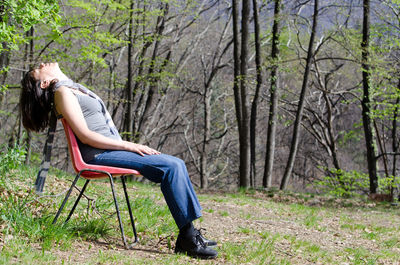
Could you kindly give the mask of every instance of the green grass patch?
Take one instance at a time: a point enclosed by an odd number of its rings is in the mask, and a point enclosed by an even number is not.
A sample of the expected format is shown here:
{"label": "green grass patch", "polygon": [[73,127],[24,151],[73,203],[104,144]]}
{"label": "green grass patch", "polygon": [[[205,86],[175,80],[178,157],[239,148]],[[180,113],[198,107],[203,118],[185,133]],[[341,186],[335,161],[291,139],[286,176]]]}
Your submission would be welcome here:
{"label": "green grass patch", "polygon": [[379,253],[378,254],[361,247],[357,248],[347,248],[344,250],[346,254],[346,259],[353,264],[377,264],[377,260],[381,257]]}
{"label": "green grass patch", "polygon": [[53,245],[62,243],[66,246],[68,246],[69,240],[74,234],[64,225],[52,225],[53,217],[47,214],[40,216],[36,216],[31,210],[30,205],[32,202],[32,193],[28,193],[26,197],[19,197],[17,192],[16,194],[11,192],[6,195],[1,197],[2,205],[3,206],[0,210],[1,223],[4,225],[6,231],[10,232],[11,230],[14,237],[23,238],[29,243],[39,243],[44,250],[50,249]]}
{"label": "green grass patch", "polygon": [[383,241],[383,245],[388,248],[400,247],[400,239],[396,237],[393,237],[389,239]]}
{"label": "green grass patch", "polygon": [[102,219],[98,218],[97,219],[93,218],[88,218],[87,216],[83,216],[79,219],[83,220],[81,221],[78,220],[75,224],[72,229],[77,236],[82,238],[83,240],[94,241],[98,240],[100,238],[106,238],[110,235],[113,228],[106,222]]}
{"label": "green grass patch", "polygon": [[332,262],[332,258],[330,253],[326,250],[323,250],[320,246],[315,243],[305,240],[298,239],[296,236],[292,235],[283,235],[284,239],[290,242],[290,246],[291,252],[295,253],[297,255],[302,256],[304,260],[308,263],[313,262],[323,262],[324,264],[328,264]]}
{"label": "green grass patch", "polygon": [[227,264],[290,264],[289,260],[285,258],[280,257],[274,253],[274,249],[275,243],[274,237],[269,237],[260,241],[248,240],[244,242],[239,244],[235,243],[228,243],[224,244],[221,251],[224,259]]}
{"label": "green grass patch", "polygon": [[228,211],[220,211],[218,212],[221,216],[225,217],[229,216],[229,215]]}
{"label": "green grass patch", "polygon": [[246,234],[250,234],[252,231],[250,228],[244,227],[239,227],[239,233]]}
{"label": "green grass patch", "polygon": [[310,214],[306,216],[304,220],[304,224],[309,228],[315,228],[319,227],[319,222],[323,219],[315,213],[317,211],[313,210],[312,210]]}

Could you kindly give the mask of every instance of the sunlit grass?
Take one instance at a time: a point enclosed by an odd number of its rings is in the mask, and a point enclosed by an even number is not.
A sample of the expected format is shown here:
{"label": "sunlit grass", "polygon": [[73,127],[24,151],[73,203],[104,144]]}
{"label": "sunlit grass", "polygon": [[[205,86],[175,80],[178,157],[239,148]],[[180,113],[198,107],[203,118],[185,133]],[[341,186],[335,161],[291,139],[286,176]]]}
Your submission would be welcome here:
{"label": "sunlit grass", "polygon": [[235,243],[225,243],[222,249],[223,257],[227,264],[291,264],[287,259],[277,256],[274,252],[274,242],[273,238],[267,238],[260,241],[249,240],[245,242],[239,244]]}
{"label": "sunlit grass", "polygon": [[390,239],[385,240],[382,242],[385,247],[389,248],[400,247],[400,238],[395,237],[391,237]]}
{"label": "sunlit grass", "polygon": [[226,211],[221,211],[217,212],[222,216],[225,217],[229,216],[229,213]]}

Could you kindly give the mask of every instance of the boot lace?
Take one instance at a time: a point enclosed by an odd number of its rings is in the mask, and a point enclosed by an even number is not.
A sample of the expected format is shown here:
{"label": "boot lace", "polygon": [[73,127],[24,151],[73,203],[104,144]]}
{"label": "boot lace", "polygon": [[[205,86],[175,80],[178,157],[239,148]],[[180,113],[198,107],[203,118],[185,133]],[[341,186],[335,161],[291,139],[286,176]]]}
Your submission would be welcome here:
{"label": "boot lace", "polygon": [[201,233],[201,229],[195,229],[196,233],[195,231],[195,236],[196,244],[200,244],[203,248],[206,248],[207,247],[204,241]]}

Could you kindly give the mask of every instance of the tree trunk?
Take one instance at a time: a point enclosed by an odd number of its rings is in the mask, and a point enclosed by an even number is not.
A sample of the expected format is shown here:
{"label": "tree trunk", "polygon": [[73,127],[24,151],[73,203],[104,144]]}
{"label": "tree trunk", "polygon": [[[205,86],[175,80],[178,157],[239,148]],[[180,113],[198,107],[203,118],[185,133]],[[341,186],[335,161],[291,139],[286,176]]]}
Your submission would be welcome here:
{"label": "tree trunk", "polygon": [[335,168],[339,171],[341,170],[341,166],[337,155],[337,148],[335,138],[336,140],[336,138],[333,127],[333,115],[332,104],[326,92],[324,90],[323,95],[326,103],[327,111],[327,129],[328,133],[327,137],[329,141],[328,142],[328,146],[331,152],[332,156],[332,161]]}
{"label": "tree trunk", "polygon": [[[233,30],[233,46],[234,68],[234,81],[233,85],[234,95],[235,110],[238,129],[239,141],[239,147],[241,151],[241,145],[242,133],[241,129],[242,123],[242,113],[240,91],[240,54],[239,50],[240,44],[239,40],[238,15],[238,5],[236,0],[232,0],[232,8]],[[241,179],[241,153],[240,151],[239,158],[240,162],[239,163],[239,179],[240,185],[242,184]]]}
{"label": "tree trunk", "polygon": [[233,30],[233,48],[234,70],[234,81],[233,86],[234,94],[235,110],[238,127],[239,139],[240,137],[240,129],[242,117],[241,108],[241,102],[239,85],[240,75],[240,55],[239,48],[240,46],[238,22],[238,6],[236,0],[232,0],[232,8]]}
{"label": "tree trunk", "polygon": [[250,127],[250,143],[251,155],[250,159],[251,163],[250,180],[250,186],[255,188],[256,182],[256,139],[257,117],[257,111],[259,99],[260,90],[262,83],[262,63],[261,59],[262,55],[261,53],[260,34],[260,28],[258,14],[258,6],[256,0],[252,0],[253,8],[254,28],[255,42],[255,46],[256,78],[256,87],[255,94],[253,99],[251,108]]}
{"label": "tree trunk", "polygon": [[370,68],[368,60],[369,60],[369,34],[370,20],[369,16],[370,12],[370,0],[363,0],[363,24],[361,50],[362,48],[362,66],[361,64],[362,72],[363,96],[361,104],[362,106],[362,118],[365,137],[367,156],[368,170],[370,182],[370,193],[376,193],[378,185],[377,174],[377,166],[376,147],[374,139],[373,130],[373,125],[372,120],[370,116],[372,109],[371,105],[372,103],[372,96],[370,92]]}
{"label": "tree trunk", "polygon": [[267,188],[271,187],[272,183],[272,177],[274,158],[275,147],[276,129],[276,124],[278,105],[279,92],[278,91],[278,62],[277,62],[279,54],[279,41],[280,33],[279,28],[280,16],[281,0],[275,0],[274,15],[274,21],[272,33],[272,42],[271,57],[272,63],[270,81],[270,92],[271,96],[270,101],[270,105],[268,123],[267,139],[266,150],[265,165],[263,179],[263,187]]}
{"label": "tree trunk", "polygon": [[[238,8],[236,0],[232,0],[234,46],[233,53],[234,51],[234,88],[235,104],[238,127],[239,139],[239,187],[249,187],[250,163],[250,135],[249,124],[248,103],[246,87],[247,63],[248,51],[247,47],[248,39],[248,29],[249,21],[248,23],[250,9],[248,0],[243,0],[242,11],[242,20],[241,27],[242,31],[241,38],[241,44],[239,44],[238,16]],[[241,49],[239,54],[239,45]]]}
{"label": "tree trunk", "polygon": [[301,92],[297,111],[294,125],[293,134],[291,142],[289,157],[281,183],[280,188],[282,190],[286,189],[292,172],[298,147],[299,135],[301,127],[301,119],[302,119],[306,93],[307,89],[308,81],[312,57],[313,57],[314,41],[316,33],[318,18],[318,0],[314,0],[314,9],[312,29],[309,43],[304,74]]}
{"label": "tree trunk", "polygon": [[240,137],[239,141],[240,147],[240,168],[239,170],[240,174],[239,183],[240,187],[249,188],[250,166],[250,119],[248,111],[249,109],[249,103],[247,89],[247,81],[248,59],[248,50],[249,28],[249,22],[250,4],[249,0],[243,0],[242,5],[242,20],[241,27],[242,31],[241,38],[240,71],[240,88],[241,108],[242,118],[239,130],[240,130]]}
{"label": "tree trunk", "polygon": [[207,189],[208,187],[207,164],[207,154],[208,148],[207,148],[210,137],[211,121],[211,103],[210,105],[211,97],[211,92],[212,92],[208,85],[206,85],[205,88],[203,95],[204,126],[203,139],[200,160],[201,158],[200,171],[201,189]]}

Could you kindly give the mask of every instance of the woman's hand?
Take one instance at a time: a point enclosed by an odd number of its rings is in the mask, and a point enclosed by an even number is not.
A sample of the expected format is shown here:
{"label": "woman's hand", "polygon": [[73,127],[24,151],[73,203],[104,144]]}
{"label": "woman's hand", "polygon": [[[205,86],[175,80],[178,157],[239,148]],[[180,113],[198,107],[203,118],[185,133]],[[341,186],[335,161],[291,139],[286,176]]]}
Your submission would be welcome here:
{"label": "woman's hand", "polygon": [[151,155],[156,155],[160,154],[160,152],[145,145],[138,144],[126,141],[125,142],[127,146],[127,150],[140,154],[142,156],[146,155],[144,154]]}

